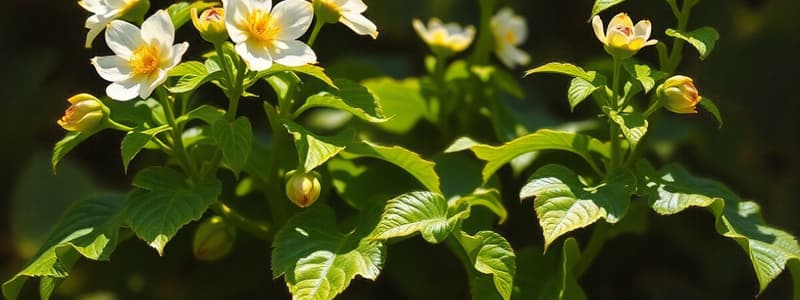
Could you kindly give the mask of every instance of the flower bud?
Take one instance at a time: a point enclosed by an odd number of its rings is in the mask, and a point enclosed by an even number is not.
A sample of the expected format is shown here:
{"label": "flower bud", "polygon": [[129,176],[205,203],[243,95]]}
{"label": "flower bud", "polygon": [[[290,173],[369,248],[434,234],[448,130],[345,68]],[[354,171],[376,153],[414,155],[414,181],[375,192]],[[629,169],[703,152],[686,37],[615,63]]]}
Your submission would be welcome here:
{"label": "flower bud", "polygon": [[66,130],[71,131],[84,132],[96,129],[101,122],[106,116],[106,111],[108,110],[99,99],[89,94],[79,94],[67,99],[72,105],[66,110],[64,115],[56,122]]}
{"label": "flower bud", "polygon": [[288,179],[286,185],[286,195],[293,203],[302,208],[310,207],[319,197],[321,190],[321,185],[319,180],[319,176],[316,172],[308,173],[304,173],[298,170],[287,173]]}
{"label": "flower bud", "polygon": [[700,102],[701,98],[691,78],[679,75],[670,78],[663,84],[659,90],[663,98],[665,108],[671,112],[683,114],[697,113],[696,105]]}
{"label": "flower bud", "polygon": [[313,0],[313,5],[314,11],[319,21],[327,23],[337,23],[342,16],[338,5],[330,0]]}
{"label": "flower bud", "polygon": [[235,228],[226,223],[222,217],[214,216],[200,224],[195,233],[193,243],[193,253],[196,259],[203,261],[214,261],[223,257],[229,253],[233,247],[236,237],[236,232]]}
{"label": "flower bud", "polygon": [[204,39],[209,42],[215,44],[224,42],[228,37],[225,22],[225,13],[223,8],[210,8],[204,11],[198,16],[196,8],[193,8],[191,12],[192,21],[195,27]]}

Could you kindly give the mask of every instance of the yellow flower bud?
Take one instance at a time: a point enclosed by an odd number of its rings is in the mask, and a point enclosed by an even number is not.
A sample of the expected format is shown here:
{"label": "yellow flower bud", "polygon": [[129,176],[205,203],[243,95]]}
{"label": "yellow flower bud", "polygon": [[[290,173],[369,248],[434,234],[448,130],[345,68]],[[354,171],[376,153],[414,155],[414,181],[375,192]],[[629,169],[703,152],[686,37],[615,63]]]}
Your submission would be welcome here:
{"label": "yellow flower bud", "polygon": [[286,195],[293,203],[302,208],[310,207],[317,200],[320,195],[321,189],[321,185],[319,180],[319,176],[316,172],[308,173],[304,173],[300,171],[292,171],[286,174],[289,178],[286,184]]}
{"label": "yellow flower bud", "polygon": [[107,110],[100,100],[89,94],[79,94],[67,99],[72,104],[66,111],[64,115],[56,122],[66,130],[84,132],[96,129],[101,122],[106,116],[106,110]]}
{"label": "yellow flower bud", "polygon": [[595,16],[592,21],[593,29],[596,36],[604,45],[605,50],[611,55],[619,59],[626,59],[636,54],[643,47],[657,44],[658,40],[649,40],[653,26],[649,20],[641,20],[635,26],[630,17],[625,13],[618,13],[610,22],[606,30],[603,29],[603,21],[599,16]]}
{"label": "yellow flower bud", "polygon": [[192,21],[195,27],[204,39],[209,42],[215,44],[224,42],[228,37],[225,22],[225,13],[223,8],[210,8],[204,11],[198,16],[196,8],[193,8],[191,12]]}
{"label": "yellow flower bud", "polygon": [[697,113],[696,105],[700,102],[701,98],[691,78],[679,75],[670,78],[665,82],[659,90],[663,98],[665,108],[670,111],[677,113],[684,114]]}
{"label": "yellow flower bud", "polygon": [[233,247],[237,234],[236,229],[228,224],[220,216],[215,216],[205,221],[199,225],[195,233],[193,243],[193,253],[196,259],[203,261],[214,261],[223,257],[229,253]]}
{"label": "yellow flower bud", "polygon": [[342,15],[337,4],[330,0],[313,0],[313,4],[314,12],[318,18],[321,22],[330,23],[338,23]]}

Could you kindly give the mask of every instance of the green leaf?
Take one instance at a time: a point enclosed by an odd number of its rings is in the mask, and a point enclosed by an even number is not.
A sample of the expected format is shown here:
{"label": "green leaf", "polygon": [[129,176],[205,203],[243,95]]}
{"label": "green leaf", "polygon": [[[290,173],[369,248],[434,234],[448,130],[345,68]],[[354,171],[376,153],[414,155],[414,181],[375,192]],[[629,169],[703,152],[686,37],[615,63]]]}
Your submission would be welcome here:
{"label": "green leaf", "polygon": [[190,15],[192,8],[197,8],[200,12],[217,4],[215,3],[209,3],[201,1],[197,1],[191,4],[187,2],[180,2],[170,5],[167,9],[176,30],[181,27],[190,20],[191,16]]}
{"label": "green leaf", "polygon": [[533,74],[540,73],[553,73],[565,75],[583,79],[587,81],[592,82],[596,79],[598,74],[595,72],[590,71],[588,72],[581,68],[572,64],[566,63],[549,63],[542,66],[526,71],[524,75],[526,77]]}
{"label": "green leaf", "polygon": [[342,158],[334,158],[327,162],[326,166],[334,187],[339,196],[351,206],[362,211],[366,210],[378,202],[383,203],[390,198],[418,188],[419,184],[417,180],[408,174],[397,170],[395,166],[385,162],[372,160],[368,161],[358,160],[350,160]]}
{"label": "green leaf", "polygon": [[571,152],[577,154],[589,163],[594,164],[592,153],[596,153],[606,158],[610,157],[610,151],[609,147],[598,140],[583,134],[542,129],[538,131],[511,141],[499,147],[484,145],[471,145],[470,141],[462,140],[456,142],[461,144],[457,147],[452,146],[445,152],[453,152],[453,150],[460,150],[467,148],[474,152],[477,157],[488,162],[482,171],[484,183],[501,167],[515,158],[521,155],[532,152],[544,150],[559,150]]}
{"label": "green leaf", "polygon": [[610,8],[625,1],[626,0],[596,0],[592,9],[592,13],[591,14],[590,19],[601,12]]}
{"label": "green leaf", "polygon": [[[796,264],[800,259],[800,246],[792,235],[767,225],[760,214],[760,208],[755,202],[745,201],[725,186],[715,181],[696,177],[678,165],[668,165],[657,172],[647,161],[640,161],[636,166],[642,180],[641,186],[647,192],[650,205],[658,213],[664,215],[676,214],[690,207],[708,207],[716,218],[715,227],[720,234],[734,240],[744,249],[751,260],[758,279],[760,293],[785,269],[787,264]],[[799,278],[798,268],[790,268],[793,277]],[[796,294],[800,289],[800,284],[795,280],[794,288]]]}
{"label": "green leaf", "polygon": [[163,249],[180,228],[192,221],[198,220],[212,203],[214,203],[221,192],[221,183],[212,177],[194,185],[190,185],[184,175],[172,169],[164,167],[152,167],[140,171],[135,177],[132,184],[139,189],[130,194],[127,203],[128,224],[135,234],[163,255]]}
{"label": "green leaf", "polygon": [[212,135],[216,143],[222,152],[224,160],[227,166],[237,173],[242,170],[247,162],[252,148],[253,136],[253,131],[248,117],[241,117],[230,123],[226,120],[220,119],[212,125]]}
{"label": "green leaf", "polygon": [[663,72],[651,69],[648,65],[638,64],[628,62],[624,64],[625,69],[631,76],[640,83],[645,93],[649,93],[655,86],[656,82],[666,78],[667,74]]}
{"label": "green leaf", "polygon": [[342,110],[352,113],[355,116],[369,122],[378,123],[384,122],[388,120],[384,115],[380,104],[374,96],[364,87],[357,83],[347,80],[336,80],[336,85],[339,86],[339,90],[328,92],[321,92],[310,97],[306,101],[294,114],[295,118],[307,110],[316,107],[324,107]]}
{"label": "green leaf", "polygon": [[159,133],[169,130],[171,128],[165,125],[156,128],[146,129],[139,127],[129,132],[126,135],[121,144],[121,153],[125,172],[127,172],[130,161],[138,154],[153,137]]}
{"label": "green leaf", "polygon": [[464,249],[475,269],[482,274],[491,275],[497,292],[505,300],[510,299],[513,287],[513,281],[516,271],[516,257],[510,244],[500,235],[491,231],[481,231],[472,236],[462,232],[457,236],[458,240]]}
{"label": "green leaf", "polygon": [[618,124],[625,138],[635,147],[647,133],[648,127],[648,122],[641,113],[635,112],[628,112],[618,113],[614,111],[609,111],[610,119],[617,124]]}
{"label": "green leaf", "polygon": [[386,247],[383,242],[370,240],[367,236],[374,227],[375,219],[368,216],[362,221],[357,229],[345,234],[338,231],[333,209],[322,205],[315,205],[292,218],[277,235],[273,247],[271,265],[274,278],[284,275],[288,287],[294,299],[301,300],[311,299],[316,300],[325,300],[332,299],[346,289],[357,275],[373,281],[378,277],[386,257]]}
{"label": "green leaf", "polygon": [[388,201],[378,226],[372,234],[372,239],[379,240],[408,236],[419,232],[425,240],[431,243],[439,243],[445,240],[455,228],[458,223],[469,215],[469,205],[461,205],[449,207],[446,199],[440,194],[429,192],[412,192],[397,197]]}
{"label": "green leaf", "polygon": [[717,121],[720,129],[723,125],[724,124],[722,116],[718,108],[715,103],[711,100],[705,97],[702,97],[700,102],[699,104],[705,109],[713,115]]}
{"label": "green leaf", "polygon": [[457,201],[469,203],[470,206],[482,206],[487,208],[499,217],[498,224],[504,224],[508,217],[508,213],[502,202],[502,199],[500,193],[497,189],[491,189],[477,188],[472,194],[459,198]]}
{"label": "green leaf", "polygon": [[617,223],[627,212],[630,202],[630,198],[636,188],[636,180],[629,171],[624,170],[613,174],[600,185],[591,187],[584,185],[573,171],[560,165],[547,165],[537,170],[520,192],[520,200],[535,197],[534,205],[540,224],[543,229],[545,241],[545,250],[560,236],[571,231],[588,226],[603,218],[609,223]]}
{"label": "green leaf", "polygon": [[70,132],[61,140],[55,144],[51,158],[51,162],[53,173],[55,173],[57,168],[58,163],[71,151],[78,145],[93,135],[93,133],[74,132]]}
{"label": "green leaf", "polygon": [[3,294],[6,299],[16,299],[25,282],[32,277],[42,277],[42,291],[48,295],[60,281],[44,280],[44,278],[66,278],[69,274],[69,270],[77,260],[81,256],[94,260],[108,260],[115,249],[119,240],[119,230],[122,223],[124,196],[111,194],[94,197],[79,203],[69,209],[63,218],[54,229],[45,243],[22,271],[3,284]]}
{"label": "green leaf", "polygon": [[189,112],[177,118],[176,121],[178,124],[186,122],[193,120],[200,120],[210,125],[216,124],[215,123],[224,117],[225,113],[224,111],[213,106],[207,105],[202,105]]}
{"label": "green leaf", "polygon": [[435,165],[433,162],[423,159],[420,155],[416,153],[398,146],[389,147],[377,145],[366,141],[349,145],[345,150],[346,158],[370,157],[380,159],[400,167],[413,176],[426,188],[430,191],[436,193],[441,193],[440,180],[435,170]]}
{"label": "green leaf", "polygon": [[577,241],[570,237],[565,240],[562,250],[560,263],[556,275],[545,286],[538,298],[542,300],[548,299],[569,300],[585,300],[587,298],[574,275],[573,269],[580,258],[581,254]]}
{"label": "green leaf", "polygon": [[685,32],[677,30],[671,28],[666,30],[666,35],[683,40],[689,43],[699,52],[701,60],[705,60],[714,48],[716,43],[720,37],[719,33],[713,27],[702,27],[690,32]]}
{"label": "green leaf", "polygon": [[309,172],[320,166],[344,150],[356,139],[355,133],[351,130],[345,131],[333,136],[320,136],[312,133],[300,125],[290,121],[288,121],[283,124],[293,136],[299,159],[305,172]]}
{"label": "green leaf", "polygon": [[313,65],[305,65],[298,67],[289,67],[278,64],[274,64],[271,68],[267,70],[259,72],[256,78],[262,78],[276,73],[283,72],[292,72],[305,74],[318,79],[334,89],[338,89],[338,88],[334,81],[325,74],[325,69],[321,67]]}
{"label": "green leaf", "polygon": [[600,86],[595,86],[593,83],[581,78],[575,77],[577,78],[573,78],[568,89],[568,98],[571,110],[574,111],[575,107],[576,107],[594,93],[596,90],[600,89]]}
{"label": "green leaf", "polygon": [[420,82],[416,79],[407,79],[402,81],[398,81],[390,78],[377,78],[364,81],[362,84],[369,89],[371,93],[377,97],[385,115],[390,119],[386,122],[375,124],[379,127],[391,133],[400,134],[408,133],[417,123],[421,118],[428,118],[429,113],[427,103],[425,99],[422,95]]}
{"label": "green leaf", "polygon": [[580,258],[577,242],[572,238],[567,238],[564,243],[553,245],[556,249],[544,253],[540,247],[529,247],[516,251],[517,261],[517,275],[514,281],[515,283],[513,299],[551,300],[555,299],[568,300],[585,300],[586,296],[572,273],[572,269]]}
{"label": "green leaf", "polygon": [[209,72],[205,64],[194,61],[181,63],[168,73],[168,77],[180,77],[174,86],[166,88],[172,93],[184,93],[193,91],[202,85],[213,80],[224,78],[224,73],[220,71]]}

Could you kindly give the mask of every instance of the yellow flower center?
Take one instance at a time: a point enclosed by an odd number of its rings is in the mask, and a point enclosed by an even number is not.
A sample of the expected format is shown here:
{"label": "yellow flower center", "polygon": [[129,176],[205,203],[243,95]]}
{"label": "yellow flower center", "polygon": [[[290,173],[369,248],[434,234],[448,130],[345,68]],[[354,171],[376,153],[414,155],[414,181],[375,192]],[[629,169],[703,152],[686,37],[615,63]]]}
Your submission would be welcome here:
{"label": "yellow flower center", "polygon": [[624,34],[626,36],[630,37],[632,34],[632,29],[633,28],[622,25],[619,25],[615,28]]}
{"label": "yellow flower center", "polygon": [[517,40],[517,36],[515,32],[513,31],[507,31],[504,37],[507,44],[514,44]]}
{"label": "yellow flower center", "polygon": [[134,74],[139,75],[147,75],[152,73],[157,70],[158,70],[160,62],[159,55],[159,51],[156,46],[148,45],[144,45],[133,51],[130,60],[130,66]]}
{"label": "yellow flower center", "polygon": [[432,34],[430,43],[433,45],[442,46],[446,46],[447,31],[440,29],[439,30],[435,30]]}
{"label": "yellow flower center", "polygon": [[247,18],[248,29],[250,36],[260,41],[265,42],[273,40],[277,37],[281,30],[281,29],[270,14],[262,10],[254,10]]}

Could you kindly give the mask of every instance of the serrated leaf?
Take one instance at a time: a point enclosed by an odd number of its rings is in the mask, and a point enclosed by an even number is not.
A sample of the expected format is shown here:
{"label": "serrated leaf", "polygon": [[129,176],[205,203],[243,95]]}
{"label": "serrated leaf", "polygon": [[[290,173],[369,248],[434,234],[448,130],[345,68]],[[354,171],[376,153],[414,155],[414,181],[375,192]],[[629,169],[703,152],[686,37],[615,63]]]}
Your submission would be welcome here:
{"label": "serrated leaf", "polygon": [[632,62],[626,62],[624,65],[626,71],[636,80],[640,83],[645,93],[649,93],[655,86],[656,82],[666,78],[667,74],[657,70],[653,70],[647,65],[631,63]]}
{"label": "serrated leaf", "polygon": [[159,133],[169,130],[171,128],[165,125],[160,127],[147,129],[139,127],[127,133],[121,144],[121,154],[125,172],[127,173],[128,167],[130,162],[145,146],[153,137]]}
{"label": "serrated leaf", "polygon": [[357,117],[369,122],[378,123],[384,122],[388,120],[384,115],[383,110],[376,98],[364,87],[357,83],[347,80],[337,80],[335,82],[339,89],[331,92],[321,92],[311,96],[306,101],[294,114],[295,118],[307,110],[316,107],[325,107],[347,111]]}
{"label": "serrated leaf", "polygon": [[497,292],[504,300],[510,299],[513,287],[513,279],[516,273],[516,257],[510,244],[500,235],[491,231],[481,231],[472,236],[462,231],[458,236],[458,240],[469,258],[475,269],[482,274],[491,275],[494,286]]}
{"label": "serrated leaf", "polygon": [[193,91],[202,85],[213,80],[224,78],[224,72],[217,70],[218,71],[209,72],[205,64],[194,61],[188,61],[180,64],[171,70],[168,74],[169,77],[180,77],[174,85],[175,86],[167,86],[167,89],[172,93],[184,93]]}
{"label": "serrated leaf", "polygon": [[593,6],[592,11],[590,18],[590,19],[601,12],[606,10],[612,7],[625,1],[626,0],[596,0]]}
{"label": "serrated leaf", "polygon": [[526,71],[524,75],[526,77],[533,74],[540,73],[552,73],[566,75],[574,77],[583,79],[590,82],[594,81],[597,77],[599,75],[595,72],[590,71],[588,72],[580,67],[567,63],[549,63],[539,67]]}
{"label": "serrated leaf", "polygon": [[429,113],[427,103],[425,99],[422,95],[420,83],[417,79],[407,79],[402,81],[398,81],[390,78],[377,78],[364,81],[361,83],[369,89],[372,94],[376,96],[383,109],[384,115],[390,119],[386,122],[375,125],[389,132],[397,134],[404,134],[409,132],[417,123],[421,118],[428,118]]}
{"label": "serrated leaf", "polygon": [[[68,277],[70,269],[80,256],[95,260],[108,260],[115,249],[119,239],[119,229],[122,223],[124,196],[110,194],[91,198],[77,204],[67,211],[65,215],[55,228],[47,240],[25,268],[8,281],[3,284],[3,294],[6,299],[16,299],[25,282],[32,277],[38,277],[55,279]],[[60,281],[56,280],[44,280],[41,289],[46,294],[50,293]]]}
{"label": "serrated leaf", "polygon": [[377,227],[372,234],[372,240],[386,240],[391,238],[404,237],[417,233],[421,233],[422,237],[430,243],[440,243],[447,238],[459,222],[469,214],[469,205],[461,205],[449,207],[446,199],[440,194],[429,192],[413,192],[399,196],[388,201]]}
{"label": "serrated leaf", "polygon": [[718,108],[715,103],[711,100],[705,97],[702,97],[700,103],[699,103],[702,107],[713,115],[717,121],[720,129],[724,124],[723,119],[721,114]]}
{"label": "serrated leaf", "polygon": [[472,206],[481,206],[485,207],[497,215],[499,219],[498,224],[504,224],[508,216],[508,212],[503,204],[500,192],[496,189],[490,189],[478,188],[471,194],[458,199],[459,202],[465,202]]}
{"label": "serrated leaf", "polygon": [[628,112],[618,113],[614,111],[610,111],[609,114],[611,120],[619,126],[626,139],[635,147],[647,133],[648,127],[648,122],[641,113],[635,112]]}
{"label": "serrated leaf", "polygon": [[535,197],[534,206],[545,237],[545,249],[560,236],[571,231],[588,226],[603,218],[609,223],[616,223],[625,215],[630,204],[630,197],[636,189],[636,180],[629,171],[623,170],[610,175],[601,185],[590,187],[584,185],[573,171],[560,165],[547,165],[537,170],[520,192],[520,200]]}
{"label": "serrated leaf", "polygon": [[[521,155],[532,152],[544,150],[560,150],[575,153],[589,162],[593,160],[592,153],[596,153],[606,158],[610,157],[610,151],[609,147],[598,140],[583,134],[542,129],[538,131],[511,141],[501,146],[478,145],[474,145],[468,148],[479,158],[488,162],[482,171],[484,183],[501,167],[515,158]],[[470,145],[470,142],[463,140],[464,145]],[[459,147],[450,147],[455,149],[464,148],[463,145]]]}
{"label": "serrated leaf", "polygon": [[222,119],[219,120],[212,125],[212,135],[217,145],[221,150],[223,155],[223,159],[227,166],[237,173],[243,169],[248,160],[252,148],[253,136],[252,125],[247,117],[241,117],[232,122]]}
{"label": "serrated leaf", "polygon": [[362,221],[357,229],[347,234],[338,232],[333,210],[323,205],[316,205],[293,217],[277,235],[273,245],[272,260],[272,271],[275,278],[284,275],[288,287],[295,300],[325,300],[332,299],[346,289],[357,275],[373,281],[378,277],[386,256],[385,243],[378,241],[371,241],[366,236],[374,228],[375,222],[374,218],[368,216]]}
{"label": "serrated leaf", "polygon": [[[664,215],[676,214],[690,207],[708,207],[716,218],[715,225],[716,229],[721,235],[734,239],[747,253],[752,262],[759,284],[759,293],[786,268],[787,263],[796,263],[800,261],[800,246],[792,235],[766,225],[760,213],[760,208],[755,202],[745,201],[725,186],[715,181],[696,177],[678,165],[668,165],[657,172],[647,161],[640,161],[637,165],[638,172],[642,178],[641,186],[646,189],[650,206],[658,213]],[[797,268],[790,268],[793,277],[800,276]],[[796,295],[800,290],[800,284],[795,280],[794,288]]]}
{"label": "serrated leaf", "polygon": [[78,145],[93,135],[93,133],[74,132],[70,132],[61,140],[55,144],[52,155],[51,160],[51,164],[53,172],[55,173],[59,162],[64,157]]}
{"label": "serrated leaf", "polygon": [[191,186],[184,175],[172,169],[164,167],[152,167],[140,171],[135,177],[132,184],[139,189],[130,194],[126,206],[128,218],[128,223],[135,234],[163,255],[164,248],[171,238],[175,236],[179,229],[190,222],[198,220],[212,203],[214,203],[221,192],[221,183],[212,177]]}
{"label": "serrated leaf", "polygon": [[426,188],[430,191],[436,193],[441,193],[441,188],[440,179],[435,170],[435,163],[424,159],[420,155],[416,153],[398,146],[388,147],[375,144],[365,141],[364,142],[351,144],[344,151],[345,158],[371,157],[385,161],[395,165],[401,168],[413,176]]}
{"label": "serrated leaf", "polygon": [[701,60],[705,60],[714,48],[716,43],[720,37],[719,33],[713,27],[702,27],[690,32],[685,32],[670,28],[666,30],[666,35],[686,41],[690,44],[699,52]]}
{"label": "serrated leaf", "polygon": [[567,94],[571,110],[573,110],[581,103],[594,93],[594,92],[600,88],[599,86],[595,86],[593,83],[581,78],[576,77],[572,79]]}
{"label": "serrated leaf", "polygon": [[290,121],[288,121],[283,124],[293,136],[299,159],[306,173],[320,166],[344,150],[353,143],[356,137],[354,132],[350,130],[342,132],[334,136],[320,136],[312,133],[300,125]]}

